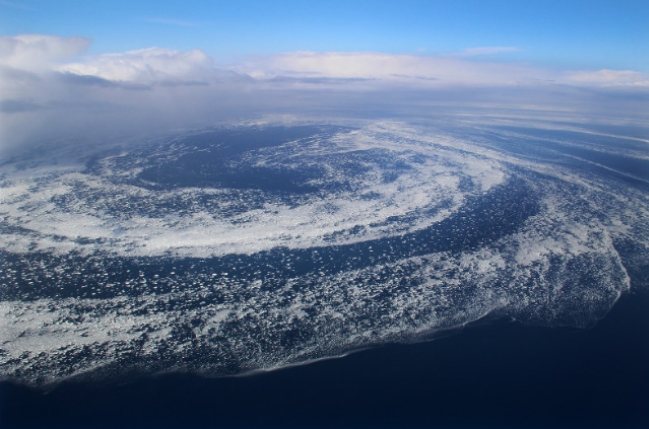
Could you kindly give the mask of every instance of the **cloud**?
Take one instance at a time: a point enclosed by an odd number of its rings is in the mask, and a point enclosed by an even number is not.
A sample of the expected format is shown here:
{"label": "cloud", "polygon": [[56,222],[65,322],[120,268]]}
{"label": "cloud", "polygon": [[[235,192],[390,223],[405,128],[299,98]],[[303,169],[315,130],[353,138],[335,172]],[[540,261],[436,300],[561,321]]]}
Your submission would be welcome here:
{"label": "cloud", "polygon": [[0,103],[0,112],[5,113],[13,113],[29,111],[39,110],[44,107],[33,103],[25,101],[17,100],[2,100]]}
{"label": "cloud", "polygon": [[388,83],[415,83],[420,86],[423,80],[434,86],[461,85],[477,86],[484,85],[514,85],[551,77],[547,71],[522,64],[513,64],[474,62],[459,58],[446,56],[398,55],[381,53],[301,52],[293,52],[274,56],[251,58],[237,69],[259,79],[267,79],[279,76],[331,78],[347,79],[351,78],[372,80]]}
{"label": "cloud", "polygon": [[649,75],[635,71],[627,70],[609,70],[605,69],[594,71],[568,71],[563,74],[563,81],[566,83],[582,86],[613,87],[624,87],[649,88]]}
{"label": "cloud", "polygon": [[[494,47],[490,48],[470,48],[455,56],[399,55],[380,53],[296,52],[264,57],[252,57],[236,69],[260,80],[275,81],[286,81],[290,78],[303,81],[307,79],[338,80],[354,79],[371,83],[370,87],[399,84],[425,88],[474,88],[535,87],[561,84],[578,87],[591,86],[596,87],[607,86],[649,88],[649,76],[641,72],[608,70],[590,71],[564,71],[530,65],[525,63],[474,61],[464,57],[483,55],[516,50],[512,47]],[[365,90],[369,85],[358,85]]]}
{"label": "cloud", "polygon": [[649,92],[649,76],[636,71],[614,70],[585,71],[552,69],[525,63],[481,60],[476,62],[472,57],[514,50],[508,47],[470,48],[458,56],[400,55],[375,52],[292,52],[275,55],[251,57],[225,68],[215,67],[215,60],[199,49],[182,51],[156,47],[94,56],[81,55],[91,40],[81,37],[64,38],[42,34],[0,37],[0,151],[22,147],[29,141],[54,140],[58,138],[107,139],[126,134],[159,132],[173,128],[196,127],[236,120],[261,120],[267,117],[297,117],[336,121],[362,117],[427,116],[434,109],[445,114],[480,109],[485,113],[504,108],[513,111],[573,112],[580,114],[646,115]]}
{"label": "cloud", "polygon": [[357,83],[375,80],[371,78],[351,77],[315,77],[311,76],[307,77],[295,77],[279,75],[269,79],[268,82],[286,84],[293,84],[298,85],[302,84],[309,85],[336,85]]}
{"label": "cloud", "polygon": [[212,59],[200,50],[181,51],[159,48],[152,48],[94,56],[78,56],[88,45],[91,40],[77,37],[67,38],[39,35],[22,35],[0,38],[0,155],[25,146],[29,142],[76,138],[104,140],[133,133],[157,132],[176,127],[199,126],[249,110],[238,106],[250,97],[240,94],[252,79],[233,71],[216,68]]}
{"label": "cloud", "polygon": [[[214,60],[199,49],[181,51],[156,47],[87,57],[75,62],[63,62],[66,58],[83,52],[90,43],[90,39],[79,37],[64,38],[44,35],[21,35],[0,38],[0,70],[14,79],[23,78],[33,73],[56,72],[64,74],[70,82],[85,82],[93,85],[112,86],[111,82],[167,86],[200,85],[238,80],[242,82],[275,83],[300,85],[311,84],[319,86],[323,84],[342,85],[357,83],[360,89],[375,88],[382,85],[403,84],[430,87],[474,87],[535,86],[546,83],[580,86],[619,86],[649,87],[649,78],[646,74],[630,70],[563,71],[514,62],[472,61],[469,57],[516,51],[517,47],[487,47],[469,48],[456,55],[446,56],[390,54],[371,52],[292,52],[275,55],[252,57],[227,69],[216,68]],[[84,76],[75,81],[72,76]]]}
{"label": "cloud", "polygon": [[45,71],[51,67],[53,63],[82,52],[90,45],[91,39],[80,37],[72,37],[64,38],[56,36],[42,35],[20,35],[16,36],[6,36],[0,37],[0,65],[25,71]]}
{"label": "cloud", "polygon": [[59,71],[77,75],[92,76],[111,81],[133,81],[147,83],[166,80],[192,80],[209,77],[215,70],[213,60],[200,50],[184,51],[156,48],[150,48],[115,54],[106,54],[90,58],[83,62],[67,64],[58,67]]}

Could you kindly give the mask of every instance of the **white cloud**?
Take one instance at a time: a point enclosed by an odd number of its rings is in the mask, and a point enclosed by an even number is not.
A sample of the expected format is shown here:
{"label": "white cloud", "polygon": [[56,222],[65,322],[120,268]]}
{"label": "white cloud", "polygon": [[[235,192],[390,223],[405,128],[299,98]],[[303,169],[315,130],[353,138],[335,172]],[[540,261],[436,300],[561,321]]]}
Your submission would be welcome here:
{"label": "white cloud", "polygon": [[394,83],[409,84],[424,87],[440,87],[452,85],[482,86],[487,85],[515,85],[529,83],[535,80],[550,78],[546,71],[521,64],[513,64],[473,62],[458,58],[446,56],[398,55],[379,53],[350,53],[330,52],[326,53],[304,52],[296,52],[269,57],[253,59],[243,66],[241,70],[259,78],[267,78],[282,75],[305,78],[324,77],[365,79],[379,81],[374,83]]}
{"label": "white cloud", "polygon": [[130,51],[124,53],[106,54],[89,58],[82,62],[62,65],[58,70],[64,72],[80,75],[93,76],[112,81],[126,81],[147,83],[166,80],[206,79],[215,71],[213,60],[200,50],[184,51],[179,51],[154,47],[145,49]]}
{"label": "white cloud", "polygon": [[460,54],[443,56],[423,55],[400,55],[372,52],[295,52],[249,58],[225,69],[215,67],[213,59],[201,50],[180,51],[156,47],[94,56],[80,55],[90,43],[90,39],[79,37],[66,38],[44,35],[0,36],[0,150],[20,146],[27,140],[62,138],[74,134],[84,139],[90,135],[107,137],[109,133],[160,131],[164,128],[202,126],[233,119],[256,120],[267,116],[298,115],[330,119],[372,115],[421,114],[431,106],[465,108],[557,111],[605,112],[620,115],[647,113],[649,77],[641,72],[612,70],[586,71],[557,70],[516,62],[475,61],[470,57],[513,51],[511,47],[470,48]]}
{"label": "white cloud", "polygon": [[0,66],[4,66],[27,71],[35,71],[40,72],[45,71],[57,62],[70,56],[83,52],[91,44],[91,39],[80,37],[72,37],[64,38],[56,36],[29,34],[31,35],[4,36],[0,38]]}
{"label": "white cloud", "polygon": [[493,47],[489,48],[470,48],[455,56],[399,55],[381,53],[305,52],[294,52],[271,56],[250,58],[247,62],[237,66],[237,70],[259,79],[277,81],[279,77],[289,77],[307,83],[316,79],[352,79],[373,81],[369,84],[358,84],[361,88],[374,87],[384,84],[406,84],[426,88],[467,87],[534,87],[560,84],[578,86],[632,86],[649,88],[649,76],[640,72],[607,70],[593,71],[563,71],[529,65],[524,63],[516,63],[473,61],[465,57],[491,54],[517,50],[512,47]]}
{"label": "white cloud", "polygon": [[627,70],[611,70],[605,69],[594,71],[569,71],[564,73],[564,78],[566,83],[584,86],[624,87],[639,87],[649,88],[649,75],[635,71]]}
{"label": "white cloud", "polygon": [[[643,73],[625,70],[573,71],[561,71],[514,62],[471,61],[470,57],[516,51],[517,47],[480,47],[467,49],[458,54],[447,56],[391,54],[371,52],[292,52],[268,56],[252,57],[229,68],[238,72],[240,77],[251,77],[263,82],[271,81],[275,84],[303,89],[307,86],[333,85],[354,82],[355,86],[363,89],[380,87],[385,84],[405,84],[428,88],[455,86],[475,87],[534,86],[557,83],[578,86],[624,86],[649,87],[649,77]],[[78,37],[65,38],[43,35],[20,35],[0,37],[0,66],[26,72],[42,73],[54,71],[73,75],[94,77],[109,81],[148,84],[166,82],[209,82],[222,80],[227,72],[214,66],[214,60],[200,50],[181,51],[155,47],[144,49],[86,57],[74,62],[63,62],[66,58],[84,51],[90,43],[90,39]],[[230,72],[229,78],[236,76]]]}

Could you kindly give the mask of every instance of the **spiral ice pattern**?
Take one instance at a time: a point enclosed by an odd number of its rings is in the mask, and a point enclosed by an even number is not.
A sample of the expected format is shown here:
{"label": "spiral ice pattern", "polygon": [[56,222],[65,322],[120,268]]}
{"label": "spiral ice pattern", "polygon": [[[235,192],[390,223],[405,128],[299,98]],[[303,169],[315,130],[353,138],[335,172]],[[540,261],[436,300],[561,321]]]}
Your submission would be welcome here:
{"label": "spiral ice pattern", "polygon": [[505,317],[548,326],[588,326],[605,316],[621,294],[633,287],[647,287],[641,274],[649,263],[649,146],[642,139],[573,128],[555,129],[539,126],[470,125],[450,130],[417,128],[396,122],[377,122],[360,126],[241,126],[191,132],[158,141],[100,149],[76,162],[69,147],[4,161],[2,168],[0,307],[0,379],[45,386],[69,379],[111,379],[125,376],[180,371],[212,376],[235,375],[305,363],[384,343],[421,341],[440,331],[461,327],[486,317]]}

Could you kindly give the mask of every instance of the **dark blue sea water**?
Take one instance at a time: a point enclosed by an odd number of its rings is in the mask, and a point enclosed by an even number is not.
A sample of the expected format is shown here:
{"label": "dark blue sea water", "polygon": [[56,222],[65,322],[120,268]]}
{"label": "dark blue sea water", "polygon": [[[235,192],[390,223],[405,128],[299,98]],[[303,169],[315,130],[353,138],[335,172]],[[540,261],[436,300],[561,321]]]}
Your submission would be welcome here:
{"label": "dark blue sea water", "polygon": [[649,428],[649,295],[638,293],[623,296],[606,318],[590,329],[538,328],[505,321],[496,321],[469,328],[444,338],[412,345],[391,345],[355,353],[346,357],[246,377],[211,379],[180,375],[171,375],[110,385],[64,384],[47,393],[7,383],[0,385],[1,428],[239,428],[272,427],[305,428],[314,427],[357,428]]}

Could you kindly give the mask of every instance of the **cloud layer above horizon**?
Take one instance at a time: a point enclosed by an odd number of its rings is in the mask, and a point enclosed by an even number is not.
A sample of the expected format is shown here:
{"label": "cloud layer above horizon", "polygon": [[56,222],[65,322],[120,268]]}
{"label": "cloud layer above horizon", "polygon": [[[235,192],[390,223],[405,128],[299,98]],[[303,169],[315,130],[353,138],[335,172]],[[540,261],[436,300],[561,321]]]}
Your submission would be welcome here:
{"label": "cloud layer above horizon", "polygon": [[374,52],[298,52],[252,57],[226,67],[215,67],[215,60],[200,50],[181,51],[155,47],[125,52],[88,56],[82,54],[92,42],[88,38],[30,34],[0,37],[0,119],[2,123],[0,149],[5,150],[45,138],[68,138],[76,135],[109,137],[116,132],[146,132],[163,128],[202,126],[232,120],[253,119],[271,115],[306,115],[312,118],[334,119],[336,115],[348,117],[355,111],[361,116],[368,113],[364,107],[371,107],[372,113],[389,115],[406,106],[418,115],[423,107],[437,106],[494,107],[509,109],[565,110],[588,115],[604,110],[622,117],[642,113],[649,101],[649,75],[631,70],[560,70],[524,63],[496,61],[492,55],[518,49],[514,47],[472,47],[453,55],[440,56],[393,54]]}

